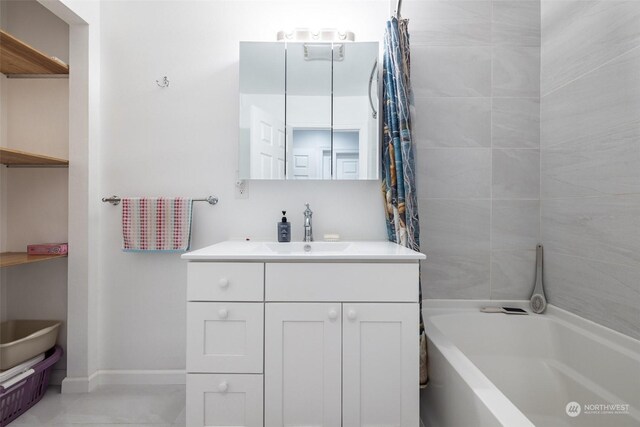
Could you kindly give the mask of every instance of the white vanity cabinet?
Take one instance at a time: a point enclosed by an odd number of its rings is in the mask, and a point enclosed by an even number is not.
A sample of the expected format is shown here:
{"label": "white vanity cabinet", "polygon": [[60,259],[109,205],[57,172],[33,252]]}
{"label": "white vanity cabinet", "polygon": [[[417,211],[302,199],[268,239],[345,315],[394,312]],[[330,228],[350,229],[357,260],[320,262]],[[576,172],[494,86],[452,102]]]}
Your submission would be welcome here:
{"label": "white vanity cabinet", "polygon": [[273,427],[296,426],[354,427],[365,426],[419,427],[419,354],[418,257],[410,258],[408,253],[422,255],[407,250],[406,258],[369,260],[366,254],[356,259],[264,257],[239,257],[235,262],[231,256],[204,258],[183,256],[191,261],[188,266],[187,341],[187,426],[258,426]]}

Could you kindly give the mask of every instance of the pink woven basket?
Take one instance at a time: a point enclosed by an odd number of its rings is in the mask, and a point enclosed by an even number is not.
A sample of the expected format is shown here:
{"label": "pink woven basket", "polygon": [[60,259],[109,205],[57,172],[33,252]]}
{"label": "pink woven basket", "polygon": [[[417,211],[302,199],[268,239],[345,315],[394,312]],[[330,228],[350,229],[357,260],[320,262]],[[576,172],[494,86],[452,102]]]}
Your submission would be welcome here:
{"label": "pink woven basket", "polygon": [[0,385],[0,427],[4,427],[13,421],[37,403],[44,395],[49,384],[50,377],[53,367],[61,358],[63,351],[59,345],[47,352],[45,359],[33,366],[34,373],[28,377],[6,389]]}

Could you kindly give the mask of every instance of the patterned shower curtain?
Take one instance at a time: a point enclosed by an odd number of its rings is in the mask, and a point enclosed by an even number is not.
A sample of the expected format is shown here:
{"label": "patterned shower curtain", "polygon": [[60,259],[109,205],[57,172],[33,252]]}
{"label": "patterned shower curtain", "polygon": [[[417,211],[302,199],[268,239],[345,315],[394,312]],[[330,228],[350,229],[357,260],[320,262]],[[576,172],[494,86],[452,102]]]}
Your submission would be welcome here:
{"label": "patterned shower curtain", "polygon": [[[411,134],[411,124],[412,96],[410,80],[410,55],[408,25],[408,20],[392,17],[386,24],[384,43],[383,86],[383,116],[382,173],[382,188],[385,204],[386,223],[389,240],[414,250],[420,251],[418,211],[416,191],[414,150]],[[426,340],[422,318],[422,293],[420,285],[420,385],[425,386],[427,381],[426,356]]]}

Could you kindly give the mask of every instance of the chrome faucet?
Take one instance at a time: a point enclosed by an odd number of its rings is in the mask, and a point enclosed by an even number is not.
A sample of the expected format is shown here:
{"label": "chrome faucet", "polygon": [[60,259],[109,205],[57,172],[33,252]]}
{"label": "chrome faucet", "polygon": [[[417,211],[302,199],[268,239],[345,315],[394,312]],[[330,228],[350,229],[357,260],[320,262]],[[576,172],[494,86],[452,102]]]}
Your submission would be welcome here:
{"label": "chrome faucet", "polygon": [[304,237],[303,242],[313,242],[312,225],[312,215],[313,213],[310,208],[310,203],[305,203],[306,208],[304,212],[303,211],[304,217]]}

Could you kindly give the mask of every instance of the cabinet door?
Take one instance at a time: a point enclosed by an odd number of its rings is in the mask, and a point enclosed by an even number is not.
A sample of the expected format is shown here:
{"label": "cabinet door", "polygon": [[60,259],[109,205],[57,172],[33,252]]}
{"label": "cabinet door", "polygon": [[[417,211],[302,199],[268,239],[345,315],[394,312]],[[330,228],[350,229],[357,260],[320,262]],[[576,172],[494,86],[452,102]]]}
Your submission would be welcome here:
{"label": "cabinet door", "polygon": [[419,423],[419,308],[417,303],[378,303],[374,304],[343,304],[343,425],[351,427],[362,426],[390,426],[417,427]]}
{"label": "cabinet door", "polygon": [[266,303],[265,308],[265,427],[304,426],[314,426],[337,427],[341,426],[341,306],[337,303]]}
{"label": "cabinet door", "polygon": [[225,427],[230,426],[263,427],[263,380],[262,375],[222,374],[187,374],[187,388],[186,425],[190,427]]}
{"label": "cabinet door", "polygon": [[263,363],[263,321],[264,303],[235,303],[189,302],[187,309],[187,372],[192,373],[204,372],[215,373],[262,373]]}

